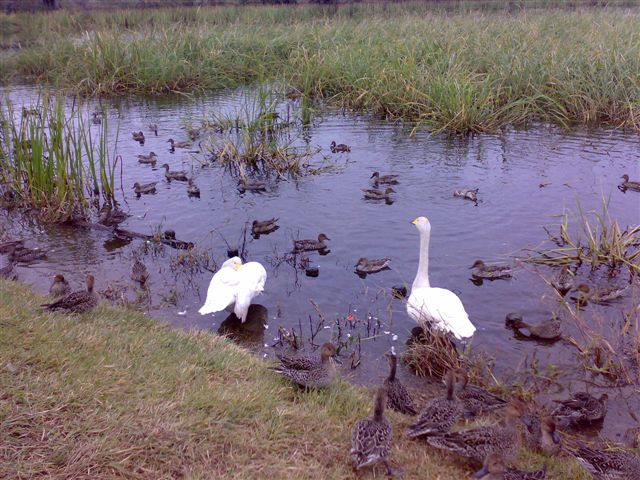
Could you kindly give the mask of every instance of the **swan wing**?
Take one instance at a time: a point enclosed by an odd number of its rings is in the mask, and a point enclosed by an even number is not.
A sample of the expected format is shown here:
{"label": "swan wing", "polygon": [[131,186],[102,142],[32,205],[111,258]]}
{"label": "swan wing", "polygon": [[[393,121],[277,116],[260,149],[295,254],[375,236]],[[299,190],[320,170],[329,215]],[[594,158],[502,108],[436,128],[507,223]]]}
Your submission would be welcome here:
{"label": "swan wing", "polygon": [[267,275],[266,271],[260,263],[256,262],[249,262],[241,266],[238,271],[239,275],[239,281],[234,309],[234,313],[243,322],[246,320],[247,312],[253,298],[264,290],[264,285],[266,281]]}
{"label": "swan wing", "polygon": [[420,325],[434,323],[437,327],[452,333],[459,339],[470,337],[473,335],[476,329],[469,319],[468,315],[461,301],[457,295],[449,290],[441,288],[424,288],[413,289],[407,303],[407,313]]}
{"label": "swan wing", "polygon": [[204,304],[198,312],[203,315],[220,311],[236,301],[237,291],[241,277],[238,271],[231,266],[223,266],[213,277],[208,288],[206,300]]}

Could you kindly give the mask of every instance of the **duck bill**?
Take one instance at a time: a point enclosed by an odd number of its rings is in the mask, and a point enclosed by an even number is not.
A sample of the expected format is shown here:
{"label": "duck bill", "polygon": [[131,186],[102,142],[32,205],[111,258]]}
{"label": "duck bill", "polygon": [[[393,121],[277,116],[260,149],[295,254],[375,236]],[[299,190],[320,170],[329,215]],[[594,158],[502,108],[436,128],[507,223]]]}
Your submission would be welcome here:
{"label": "duck bill", "polygon": [[483,466],[483,468],[474,473],[473,476],[474,479],[481,479],[488,475],[489,473],[489,471],[487,467],[485,466]]}

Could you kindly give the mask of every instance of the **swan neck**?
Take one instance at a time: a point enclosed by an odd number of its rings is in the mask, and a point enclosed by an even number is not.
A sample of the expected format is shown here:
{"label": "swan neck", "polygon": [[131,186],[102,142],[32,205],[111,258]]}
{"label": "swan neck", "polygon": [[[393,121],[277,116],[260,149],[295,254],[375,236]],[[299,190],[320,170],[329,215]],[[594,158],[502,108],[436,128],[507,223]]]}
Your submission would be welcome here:
{"label": "swan neck", "polygon": [[428,288],[430,287],[428,275],[429,249],[430,233],[431,232],[420,230],[420,249],[418,270],[411,289],[421,288],[425,287]]}

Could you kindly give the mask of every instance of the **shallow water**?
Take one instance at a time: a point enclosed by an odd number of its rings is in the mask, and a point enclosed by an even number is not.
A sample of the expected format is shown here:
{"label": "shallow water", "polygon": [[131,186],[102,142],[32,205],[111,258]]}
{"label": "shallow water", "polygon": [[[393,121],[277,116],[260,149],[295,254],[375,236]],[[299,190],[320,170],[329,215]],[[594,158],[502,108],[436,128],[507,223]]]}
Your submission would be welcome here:
{"label": "shallow water", "polygon": [[[599,391],[594,385],[605,385],[601,378],[588,378],[576,365],[575,350],[562,342],[549,345],[518,339],[503,325],[506,312],[519,311],[532,323],[549,318],[554,298],[541,276],[555,275],[556,270],[516,262],[514,257],[547,241],[543,226],[552,225],[554,235],[563,209],[601,212],[603,197],[609,200],[609,214],[623,226],[640,224],[640,193],[619,191],[616,187],[623,172],[640,178],[640,142],[637,135],[608,130],[565,132],[546,126],[464,138],[450,138],[420,133],[411,138],[408,127],[339,112],[324,112],[308,131],[310,143],[322,148],[313,163],[333,165],[333,171],[294,180],[269,178],[267,193],[240,193],[236,188],[237,178],[219,166],[200,167],[203,155],[180,150],[170,154],[166,139],[186,140],[186,124],[197,124],[207,112],[233,110],[243,96],[237,92],[194,99],[129,99],[107,104],[113,143],[120,129],[117,151],[124,160],[120,203],[131,216],[121,227],[148,235],[158,228],[175,230],[179,239],[190,241],[219,265],[227,258],[227,244],[241,245],[243,228],[255,219],[279,217],[280,230],[257,239],[246,236],[246,259],[261,262],[267,269],[268,281],[252,312],[259,317],[243,335],[261,355],[271,354],[279,326],[299,330],[307,340],[320,318],[310,301],[314,300],[326,321],[313,340],[317,345],[339,333],[333,322],[351,315],[356,324],[348,333],[361,339],[361,365],[355,370],[344,369],[344,374],[357,383],[376,383],[387,373],[382,354],[393,345],[400,353],[414,322],[407,316],[403,302],[389,298],[390,286],[412,283],[418,263],[418,233],[410,221],[421,214],[431,220],[430,278],[432,285],[448,288],[458,293],[478,330],[472,347],[495,358],[497,376],[512,379],[535,356],[542,371],[550,363],[564,369],[557,393],[545,398],[564,398],[561,389]],[[45,293],[53,273],[62,273],[79,289],[87,272],[96,274],[99,290],[114,280],[128,285],[130,299],[138,295],[128,275],[133,255],[145,251],[144,260],[151,274],[148,312],[176,327],[219,330],[229,312],[201,317],[197,311],[203,302],[212,273],[176,267],[176,258],[185,252],[164,247],[144,248],[143,240],[115,241],[109,233],[65,227],[44,227],[24,217],[1,212],[8,237],[25,237],[50,251],[48,260],[17,269],[20,278]],[[319,267],[320,275],[314,279],[281,260],[291,250],[293,238],[315,238],[321,231],[331,238],[328,255],[310,254],[311,265]],[[614,438],[634,423],[628,412],[640,406],[631,388],[607,390],[612,400],[604,431]],[[392,205],[363,199],[361,188],[370,188],[369,178],[373,170],[400,175]],[[517,266],[513,280],[471,283],[469,266],[477,259]],[[202,191],[200,198],[187,197],[185,182],[166,182],[159,166],[166,162],[172,170],[187,169]],[[360,256],[392,258],[391,269],[360,279],[353,268]],[[602,319],[604,331],[618,328],[629,299],[605,307],[589,306]],[[479,205],[452,196],[454,188],[479,187]],[[157,193],[136,198],[131,188],[134,182],[157,181]],[[29,88],[13,88],[11,94],[18,105],[37,95]],[[158,168],[138,164],[136,154],[157,152]],[[332,140],[352,145],[350,154],[331,154],[328,147]],[[144,130],[147,139],[143,147],[131,139],[130,131]],[[582,280],[597,282],[601,277],[583,268],[579,271]],[[403,369],[402,376],[418,388],[423,384]],[[579,332],[569,323],[562,329],[578,339]],[[146,126],[151,123],[159,125],[157,138]],[[357,348],[357,341],[344,351],[345,358]]]}

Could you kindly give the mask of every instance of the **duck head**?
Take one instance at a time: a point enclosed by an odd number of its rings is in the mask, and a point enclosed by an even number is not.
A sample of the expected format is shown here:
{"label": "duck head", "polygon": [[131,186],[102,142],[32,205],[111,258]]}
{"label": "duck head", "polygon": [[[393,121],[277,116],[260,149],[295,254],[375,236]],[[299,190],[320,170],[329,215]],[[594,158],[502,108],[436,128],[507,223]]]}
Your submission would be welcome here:
{"label": "duck head", "polygon": [[483,465],[482,469],[476,472],[472,477],[476,479],[482,479],[494,475],[504,474],[506,470],[506,465],[504,461],[500,455],[496,453],[492,453],[486,457]]}
{"label": "duck head", "polygon": [[329,240],[331,239],[324,234],[325,233],[320,233],[318,237],[318,241],[322,243],[323,242],[327,240]]}
{"label": "duck head", "polygon": [[482,269],[485,267],[485,263],[481,260],[476,260],[470,268],[471,269],[477,268]]}
{"label": "duck head", "polygon": [[541,425],[541,429],[543,433],[549,435],[555,444],[560,444],[561,440],[560,436],[556,433],[556,424],[553,418],[549,416],[547,416],[542,419]]}

